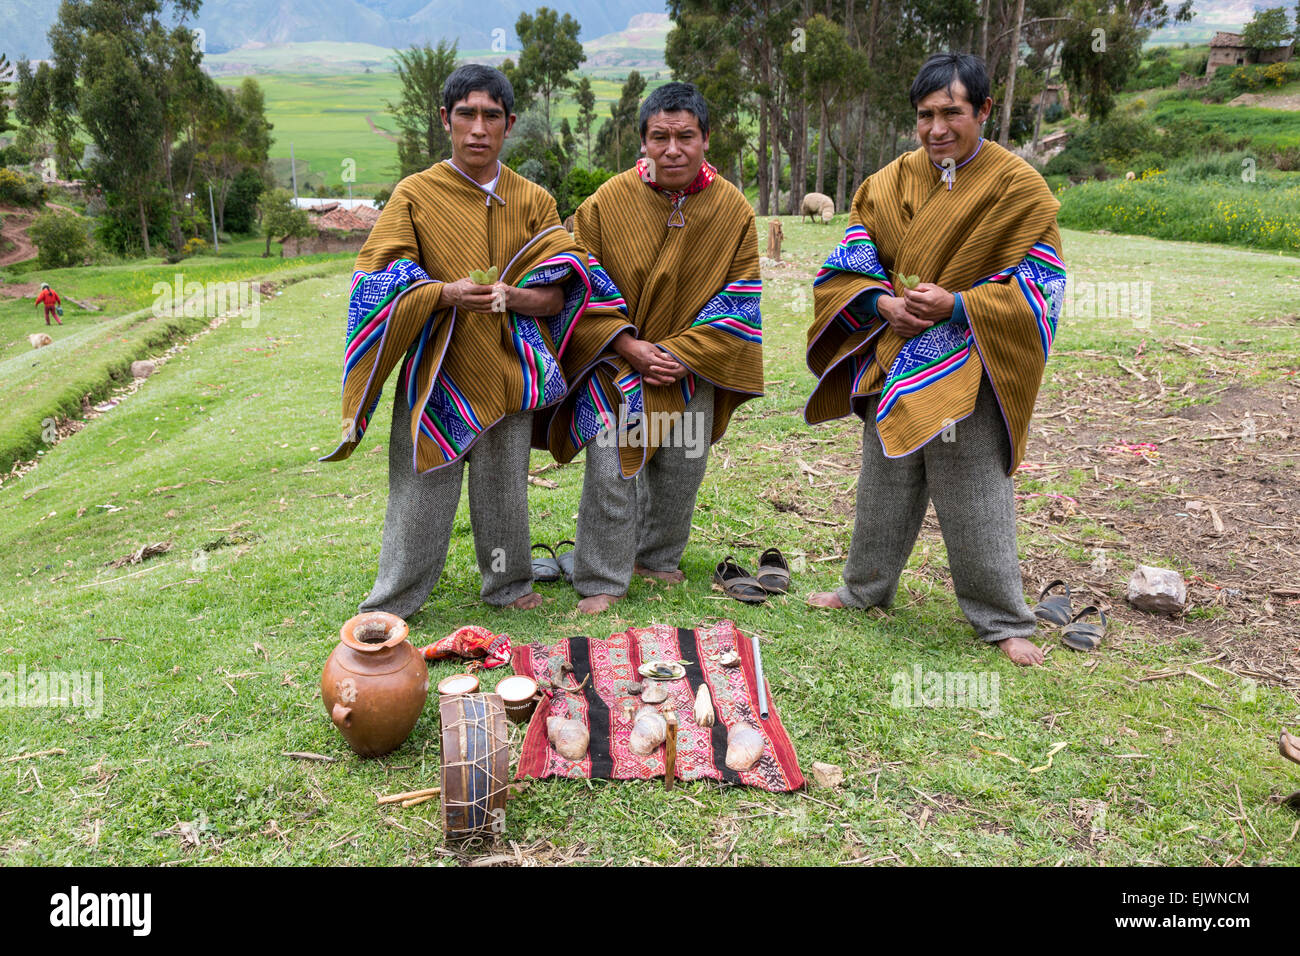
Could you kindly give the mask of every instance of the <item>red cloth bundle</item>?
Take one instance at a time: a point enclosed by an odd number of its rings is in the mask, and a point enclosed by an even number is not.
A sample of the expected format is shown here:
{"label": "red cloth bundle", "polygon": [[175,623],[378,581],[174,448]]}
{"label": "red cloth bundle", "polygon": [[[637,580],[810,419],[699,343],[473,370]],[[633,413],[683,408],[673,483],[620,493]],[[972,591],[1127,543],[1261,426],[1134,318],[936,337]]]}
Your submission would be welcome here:
{"label": "red cloth bundle", "polygon": [[479,626],[470,625],[459,628],[450,635],[421,649],[422,656],[430,662],[455,657],[475,659],[485,657],[482,667],[490,669],[510,662],[512,650],[511,641],[509,634],[494,634],[489,630]]}

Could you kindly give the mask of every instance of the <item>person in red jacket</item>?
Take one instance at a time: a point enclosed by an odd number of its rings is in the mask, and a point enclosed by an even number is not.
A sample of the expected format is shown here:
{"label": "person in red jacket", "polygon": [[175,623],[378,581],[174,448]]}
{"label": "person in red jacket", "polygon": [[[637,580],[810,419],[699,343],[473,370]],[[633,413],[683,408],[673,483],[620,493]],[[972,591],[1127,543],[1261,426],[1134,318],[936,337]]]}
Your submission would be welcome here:
{"label": "person in red jacket", "polygon": [[36,298],[37,307],[44,303],[45,309],[45,319],[47,326],[51,324],[49,319],[53,316],[57,324],[62,325],[57,309],[61,302],[60,298],[50,287],[47,283],[42,283],[41,289]]}

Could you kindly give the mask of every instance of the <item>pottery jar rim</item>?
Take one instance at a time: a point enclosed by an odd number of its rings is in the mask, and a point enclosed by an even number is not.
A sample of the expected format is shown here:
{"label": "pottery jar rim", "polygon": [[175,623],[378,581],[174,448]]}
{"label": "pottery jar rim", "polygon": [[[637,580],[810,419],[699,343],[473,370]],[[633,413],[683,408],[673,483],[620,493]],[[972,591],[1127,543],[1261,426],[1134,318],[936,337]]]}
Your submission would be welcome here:
{"label": "pottery jar rim", "polygon": [[[355,651],[365,654],[376,654],[390,649],[406,641],[408,637],[409,627],[403,619],[389,612],[375,611],[356,615],[343,624],[340,633],[341,642]],[[356,636],[356,632],[367,627],[377,625],[384,629],[386,636],[383,641],[363,641]]]}

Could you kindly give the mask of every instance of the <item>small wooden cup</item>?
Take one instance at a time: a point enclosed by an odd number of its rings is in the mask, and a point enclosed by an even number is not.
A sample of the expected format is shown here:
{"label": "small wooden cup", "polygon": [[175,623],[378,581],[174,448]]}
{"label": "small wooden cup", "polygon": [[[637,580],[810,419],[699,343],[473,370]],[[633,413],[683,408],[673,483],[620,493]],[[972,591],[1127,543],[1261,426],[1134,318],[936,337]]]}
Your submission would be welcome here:
{"label": "small wooden cup", "polygon": [[479,681],[474,675],[466,673],[461,673],[448,676],[439,682],[437,686],[438,693],[441,697],[475,693],[479,692]]}

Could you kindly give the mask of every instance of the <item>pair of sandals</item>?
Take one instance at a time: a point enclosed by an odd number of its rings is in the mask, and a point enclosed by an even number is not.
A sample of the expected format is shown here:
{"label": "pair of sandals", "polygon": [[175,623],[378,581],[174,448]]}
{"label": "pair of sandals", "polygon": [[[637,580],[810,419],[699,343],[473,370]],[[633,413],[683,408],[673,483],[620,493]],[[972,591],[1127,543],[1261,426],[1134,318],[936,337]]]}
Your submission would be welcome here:
{"label": "pair of sandals", "polygon": [[[542,549],[549,553],[549,557],[533,558],[531,564],[534,583],[553,583],[561,580],[572,584],[574,564],[573,549],[575,542],[571,540],[565,540],[557,543],[554,548],[544,543],[537,543],[532,546],[532,552]],[[559,553],[559,548],[569,544],[570,550]]]}
{"label": "pair of sandals", "polygon": [[[1088,605],[1072,616],[1071,593],[1069,586],[1063,580],[1055,580],[1044,588],[1032,612],[1038,619],[1061,628],[1061,642],[1076,651],[1092,651],[1099,647],[1105,635],[1108,622],[1105,613],[1095,605]],[[1048,594],[1058,587],[1065,593]],[[1098,620],[1094,621],[1083,619],[1095,615]]]}
{"label": "pair of sandals", "polygon": [[730,555],[716,566],[713,578],[714,585],[728,596],[743,603],[758,604],[764,603],[771,594],[787,594],[792,580],[788,563],[779,549],[774,547],[768,549],[761,555],[757,571],[752,575],[737,563],[734,556]]}

